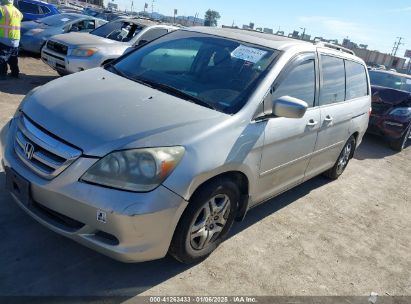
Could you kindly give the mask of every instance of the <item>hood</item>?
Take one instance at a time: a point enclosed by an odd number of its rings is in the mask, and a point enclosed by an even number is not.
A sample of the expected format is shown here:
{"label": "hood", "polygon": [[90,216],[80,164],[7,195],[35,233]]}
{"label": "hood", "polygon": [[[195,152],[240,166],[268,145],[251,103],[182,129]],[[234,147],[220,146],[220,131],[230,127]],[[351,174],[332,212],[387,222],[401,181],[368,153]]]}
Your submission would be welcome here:
{"label": "hood", "polygon": [[21,23],[21,33],[23,34],[28,31],[32,29],[38,28],[41,29],[46,29],[49,27],[46,24],[33,21],[25,21]]}
{"label": "hood", "polygon": [[89,33],[83,33],[74,32],[70,33],[64,34],[54,36],[52,40],[60,42],[66,45],[75,46],[94,46],[103,45],[107,46],[112,45],[123,45],[123,43],[91,34]]}
{"label": "hood", "polygon": [[79,148],[87,155],[101,157],[114,150],[132,148],[161,146],[184,145],[207,132],[211,127],[215,127],[227,120],[231,116],[189,102],[121,77],[102,68],[96,68],[57,79],[41,87],[28,97],[23,105],[22,110],[29,118],[49,132]]}
{"label": "hood", "polygon": [[409,101],[411,100],[411,93],[410,93],[406,91],[389,88],[380,86],[373,85],[371,86],[372,92],[372,102],[388,104],[394,105],[398,105],[404,102]]}

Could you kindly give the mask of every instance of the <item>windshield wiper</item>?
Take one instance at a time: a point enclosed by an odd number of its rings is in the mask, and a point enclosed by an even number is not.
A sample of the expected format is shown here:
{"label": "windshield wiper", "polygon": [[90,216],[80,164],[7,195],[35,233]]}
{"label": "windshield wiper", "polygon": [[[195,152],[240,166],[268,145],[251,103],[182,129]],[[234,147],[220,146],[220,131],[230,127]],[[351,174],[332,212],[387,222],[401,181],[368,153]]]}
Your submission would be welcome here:
{"label": "windshield wiper", "polygon": [[139,83],[147,85],[153,88],[158,89],[166,93],[170,93],[174,96],[178,97],[190,102],[209,108],[215,110],[217,110],[213,105],[207,102],[202,100],[182,91],[171,86],[160,83],[158,83],[154,81],[138,78],[133,78],[131,79]]}

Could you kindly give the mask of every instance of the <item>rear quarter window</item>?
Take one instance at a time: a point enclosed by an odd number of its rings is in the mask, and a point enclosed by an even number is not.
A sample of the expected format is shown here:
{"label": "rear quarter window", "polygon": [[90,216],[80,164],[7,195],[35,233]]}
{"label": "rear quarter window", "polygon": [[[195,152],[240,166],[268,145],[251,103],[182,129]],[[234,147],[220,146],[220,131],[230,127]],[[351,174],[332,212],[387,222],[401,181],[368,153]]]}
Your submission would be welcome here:
{"label": "rear quarter window", "polygon": [[345,61],[346,79],[346,100],[362,97],[368,95],[367,75],[366,74],[365,67],[361,64],[351,61],[347,60]]}
{"label": "rear quarter window", "polygon": [[50,13],[50,9],[48,7],[44,6],[40,6],[42,13],[42,14],[46,14]]}
{"label": "rear quarter window", "polygon": [[39,6],[34,4],[22,1],[20,1],[18,2],[19,10],[23,13],[36,14],[40,14],[40,10]]}

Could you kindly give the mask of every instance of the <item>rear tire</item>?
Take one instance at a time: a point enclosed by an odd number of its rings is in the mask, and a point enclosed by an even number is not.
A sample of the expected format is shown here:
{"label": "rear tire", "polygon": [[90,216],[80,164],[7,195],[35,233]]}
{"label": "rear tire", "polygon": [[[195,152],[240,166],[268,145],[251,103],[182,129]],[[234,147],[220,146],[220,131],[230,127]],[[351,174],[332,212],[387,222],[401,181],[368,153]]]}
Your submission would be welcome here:
{"label": "rear tire", "polygon": [[229,179],[225,178],[219,178],[205,185],[194,194],[182,216],[176,229],[169,249],[169,253],[180,262],[187,264],[197,263],[208,257],[219,245],[226,237],[234,221],[240,198],[240,194],[236,184]]}
{"label": "rear tire", "polygon": [[409,139],[411,131],[411,122],[410,124],[405,132],[402,137],[396,140],[391,141],[390,143],[390,147],[394,150],[400,152],[405,148],[408,139]]}
{"label": "rear tire", "polygon": [[330,169],[324,173],[324,175],[332,179],[337,179],[344,171],[354,153],[356,142],[355,137],[351,136],[347,141],[342,150],[334,166]]}

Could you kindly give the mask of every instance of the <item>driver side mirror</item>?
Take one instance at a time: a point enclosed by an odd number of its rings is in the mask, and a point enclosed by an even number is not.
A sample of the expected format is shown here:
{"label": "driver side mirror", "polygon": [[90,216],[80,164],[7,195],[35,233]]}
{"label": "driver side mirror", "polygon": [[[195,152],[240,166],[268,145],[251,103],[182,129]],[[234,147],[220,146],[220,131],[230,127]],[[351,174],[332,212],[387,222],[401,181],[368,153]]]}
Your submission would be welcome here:
{"label": "driver side mirror", "polygon": [[293,97],[287,96],[283,96],[272,101],[272,114],[278,117],[293,118],[302,118],[305,114],[308,107],[307,103],[299,99]]}

